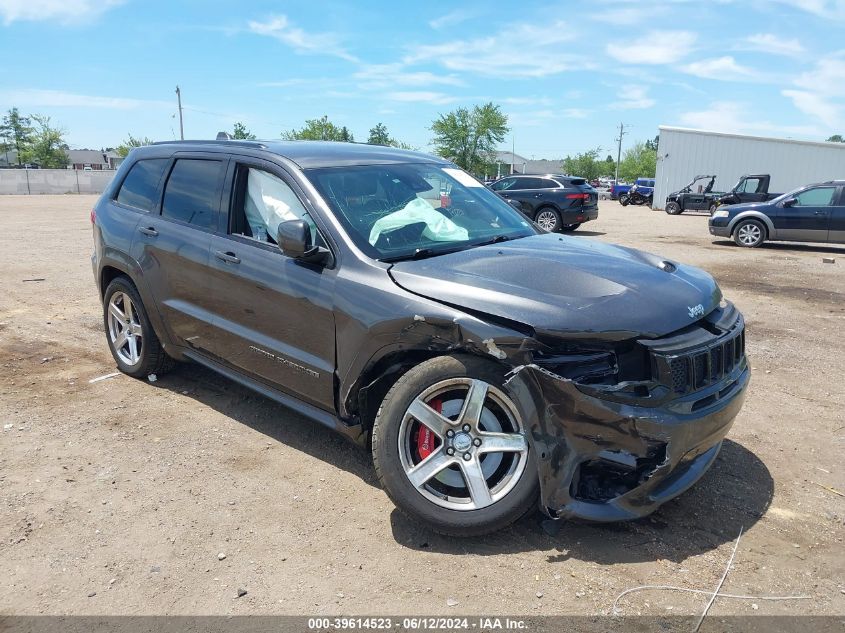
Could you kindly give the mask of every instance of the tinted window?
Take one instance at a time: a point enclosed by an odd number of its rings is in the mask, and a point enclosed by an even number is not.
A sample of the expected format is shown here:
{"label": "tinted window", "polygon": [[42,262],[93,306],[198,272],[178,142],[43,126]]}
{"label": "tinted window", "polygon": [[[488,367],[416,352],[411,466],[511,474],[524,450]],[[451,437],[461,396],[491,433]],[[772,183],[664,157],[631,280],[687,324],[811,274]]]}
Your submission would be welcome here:
{"label": "tinted window", "polygon": [[538,178],[525,177],[521,177],[516,179],[516,183],[511,189],[517,190],[521,190],[538,189],[543,188],[542,180]]}
{"label": "tinted window", "polygon": [[492,189],[496,191],[505,190],[514,188],[515,183],[515,179],[511,178],[505,178],[498,181],[491,186]]}
{"label": "tinted window", "polygon": [[797,201],[795,206],[831,206],[833,201],[834,194],[836,190],[834,187],[820,187],[801,192],[795,196]]}
{"label": "tinted window", "polygon": [[166,185],[162,207],[162,216],[206,228],[213,228],[216,224],[216,214],[221,176],[222,162],[213,160],[179,159],[175,164]]}
{"label": "tinted window", "polygon": [[541,179],[541,188],[548,189],[558,188],[561,186],[553,180],[547,179]]}
{"label": "tinted window", "polygon": [[168,159],[147,159],[140,160],[133,165],[122,184],[116,198],[116,202],[150,212],[156,205],[156,194],[159,182]]}

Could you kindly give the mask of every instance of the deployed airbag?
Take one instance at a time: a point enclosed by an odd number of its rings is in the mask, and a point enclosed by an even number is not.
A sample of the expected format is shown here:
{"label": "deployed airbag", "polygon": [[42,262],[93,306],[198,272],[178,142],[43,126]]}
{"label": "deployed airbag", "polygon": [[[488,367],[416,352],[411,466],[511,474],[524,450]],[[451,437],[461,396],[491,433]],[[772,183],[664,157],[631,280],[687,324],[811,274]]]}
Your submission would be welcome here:
{"label": "deployed airbag", "polygon": [[369,243],[375,245],[382,233],[420,222],[425,223],[426,227],[423,232],[423,237],[433,241],[464,241],[468,239],[468,231],[456,224],[444,215],[432,208],[430,204],[419,198],[414,198],[404,208],[389,214],[376,221],[371,230],[369,237]]}
{"label": "deployed airbag", "polygon": [[[250,169],[248,175],[247,192],[244,209],[250,228],[264,226],[268,235],[275,239],[278,233],[278,227],[281,222],[291,220],[300,219],[304,213],[301,204],[289,186],[280,179],[269,173],[255,169]],[[251,229],[255,237],[255,228]]]}

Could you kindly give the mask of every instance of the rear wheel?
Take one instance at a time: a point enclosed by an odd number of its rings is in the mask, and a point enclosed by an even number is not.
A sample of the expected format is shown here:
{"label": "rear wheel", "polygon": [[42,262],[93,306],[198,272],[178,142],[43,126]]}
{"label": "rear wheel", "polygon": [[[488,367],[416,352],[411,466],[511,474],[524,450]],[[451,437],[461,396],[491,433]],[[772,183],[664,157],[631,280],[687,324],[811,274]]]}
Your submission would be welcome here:
{"label": "rear wheel", "polygon": [[552,232],[556,231],[561,226],[561,220],[557,211],[551,208],[545,207],[538,211],[535,218],[535,222],[542,228],[547,231]]}
{"label": "rear wheel", "polygon": [[674,201],[671,201],[666,204],[665,213],[672,215],[676,215],[682,213],[682,209],[678,203]]}
{"label": "rear wheel", "polygon": [[109,348],[121,372],[137,378],[145,377],[150,374],[164,374],[174,366],[175,362],[164,350],[150,323],[145,309],[136,288],[128,278],[120,276],[114,279],[107,287],[104,296],[104,324]]}
{"label": "rear wheel", "polygon": [[622,206],[627,206],[630,200],[629,196],[627,194],[623,194],[619,196],[619,201]]}
{"label": "rear wheel", "polygon": [[709,214],[712,216],[714,214],[718,207],[718,205],[714,202],[715,203],[711,203],[709,207]]}
{"label": "rear wheel", "polygon": [[752,248],[757,247],[765,241],[766,233],[765,226],[758,220],[749,219],[742,221],[735,227],[733,235],[734,242],[740,246]]}
{"label": "rear wheel", "polygon": [[437,532],[457,536],[475,536],[495,531],[514,522],[537,504],[539,489],[537,468],[528,444],[522,418],[504,384],[504,371],[497,365],[480,358],[451,356],[432,359],[417,366],[402,376],[387,394],[376,417],[373,430],[372,449],[376,471],[385,490],[396,506],[415,521],[422,522]]}

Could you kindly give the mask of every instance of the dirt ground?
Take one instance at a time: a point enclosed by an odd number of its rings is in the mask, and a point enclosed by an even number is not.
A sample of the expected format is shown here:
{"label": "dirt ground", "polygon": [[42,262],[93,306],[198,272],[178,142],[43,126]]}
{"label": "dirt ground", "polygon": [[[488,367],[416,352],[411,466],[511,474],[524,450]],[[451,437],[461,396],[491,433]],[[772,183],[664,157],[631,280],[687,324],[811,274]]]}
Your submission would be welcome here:
{"label": "dirt ground", "polygon": [[[116,371],[106,344],[90,263],[91,237],[89,214],[95,196],[0,196],[0,540],[0,614],[607,614],[618,594],[633,586],[653,584],[712,590],[722,574],[740,529],[744,531],[723,591],[736,594],[811,597],[802,601],[717,600],[709,614],[845,614],[845,499],[829,489],[845,491],[845,273],[845,246],[777,244],[750,251],[708,236],[705,214],[677,216],[603,201],[599,220],[581,228],[576,236],[634,246],[707,269],[746,316],[752,379],[749,396],[714,467],[694,488],[642,521],[613,525],[565,523],[551,536],[537,514],[494,536],[471,540],[446,539],[421,530],[396,511],[377,483],[369,456],[318,425],[203,369],[187,364],[154,383],[120,376],[91,384],[90,379]],[[708,596],[646,590],[619,601],[621,614],[698,614]]]}

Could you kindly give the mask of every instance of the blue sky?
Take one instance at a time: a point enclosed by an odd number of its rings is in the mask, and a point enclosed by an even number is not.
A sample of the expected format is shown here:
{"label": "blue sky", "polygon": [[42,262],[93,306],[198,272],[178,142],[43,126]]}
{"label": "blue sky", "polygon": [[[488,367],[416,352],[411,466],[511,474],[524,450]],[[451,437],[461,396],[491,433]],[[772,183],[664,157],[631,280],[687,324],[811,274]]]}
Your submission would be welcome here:
{"label": "blue sky", "polygon": [[115,146],[130,133],[165,141],[178,135],[174,86],[182,87],[186,138],[210,138],[240,119],[260,138],[276,138],[284,131],[324,114],[363,141],[374,124],[384,122],[394,137],[428,150],[431,120],[454,108],[493,100],[508,114],[517,153],[530,158],[556,158],[598,146],[610,154],[620,121],[631,125],[625,143],[654,137],[660,124],[817,140],[845,130],[845,0],[655,1],[597,0],[590,2],[437,2],[189,0],[0,0],[0,111],[16,105],[24,112],[45,113],[65,129],[71,148]]}

